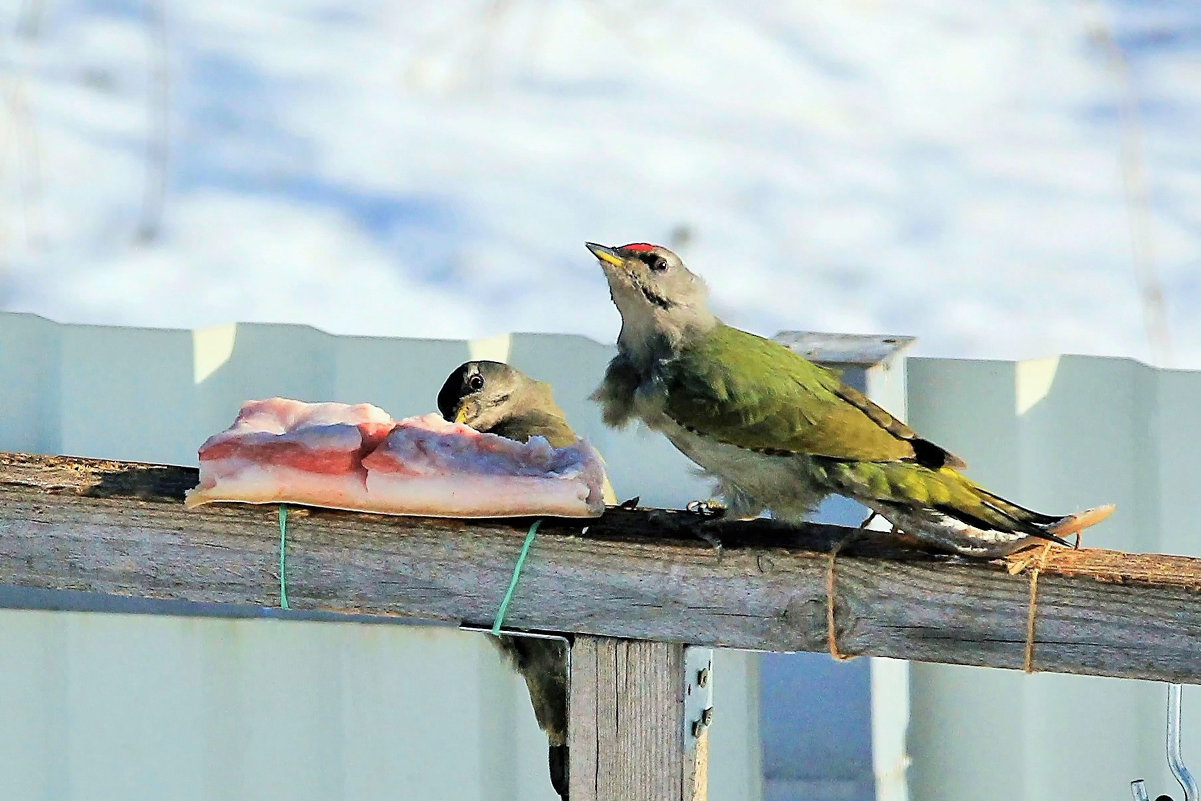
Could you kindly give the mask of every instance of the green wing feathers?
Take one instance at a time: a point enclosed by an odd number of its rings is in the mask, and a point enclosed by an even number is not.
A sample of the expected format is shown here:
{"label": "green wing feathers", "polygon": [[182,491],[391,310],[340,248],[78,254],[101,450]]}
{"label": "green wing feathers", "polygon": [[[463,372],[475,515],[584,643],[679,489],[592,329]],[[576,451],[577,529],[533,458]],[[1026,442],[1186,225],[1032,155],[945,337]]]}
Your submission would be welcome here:
{"label": "green wing feathers", "polygon": [[1099,521],[1113,510],[1105,506],[1066,516],[1047,515],[1024,508],[982,488],[955,469],[965,466],[961,460],[927,440],[826,369],[807,360],[778,343],[721,324],[662,368],[667,394],[665,413],[678,424],[713,440],[774,455],[798,454],[810,457],[807,466],[814,484],[862,501],[888,517],[886,510],[929,510],[976,529],[1025,534],[1053,538],[1071,533]]}
{"label": "green wing feathers", "polygon": [[821,464],[818,469],[825,471],[827,482],[854,497],[871,497],[883,503],[936,510],[977,528],[1033,534],[1041,533],[1062,518],[1036,512],[1017,505],[984,489],[954,469],[947,467],[932,469],[914,463],[896,462],[852,462],[830,461]]}
{"label": "green wing feathers", "polygon": [[721,324],[667,367],[667,414],[680,425],[732,445],[769,452],[791,452],[848,460],[883,461],[909,460],[935,467],[946,465],[961,466],[963,462],[937,446],[919,438],[913,430],[853,388],[845,385],[835,373],[812,363],[779,343]]}
{"label": "green wing feathers", "polygon": [[821,460],[815,469],[823,473],[822,479],[851,497],[871,498],[881,503],[904,507],[931,509],[978,529],[1027,534],[1041,537],[1070,535],[1109,516],[1115,510],[1111,504],[1068,515],[1046,515],[1018,505],[982,487],[950,467],[933,469],[909,462],[847,462]]}

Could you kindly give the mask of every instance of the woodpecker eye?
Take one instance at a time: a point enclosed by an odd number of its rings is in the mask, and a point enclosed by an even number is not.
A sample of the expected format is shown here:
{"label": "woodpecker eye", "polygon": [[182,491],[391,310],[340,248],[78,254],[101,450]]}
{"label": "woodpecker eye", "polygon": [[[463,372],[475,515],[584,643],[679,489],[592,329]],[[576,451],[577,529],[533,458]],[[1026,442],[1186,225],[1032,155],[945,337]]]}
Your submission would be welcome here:
{"label": "woodpecker eye", "polygon": [[652,271],[663,271],[667,269],[668,265],[667,260],[660,256],[655,255],[648,257],[647,264]]}
{"label": "woodpecker eye", "polygon": [[468,378],[468,387],[473,391],[478,391],[483,388],[485,382],[482,376],[478,374],[474,374]]}

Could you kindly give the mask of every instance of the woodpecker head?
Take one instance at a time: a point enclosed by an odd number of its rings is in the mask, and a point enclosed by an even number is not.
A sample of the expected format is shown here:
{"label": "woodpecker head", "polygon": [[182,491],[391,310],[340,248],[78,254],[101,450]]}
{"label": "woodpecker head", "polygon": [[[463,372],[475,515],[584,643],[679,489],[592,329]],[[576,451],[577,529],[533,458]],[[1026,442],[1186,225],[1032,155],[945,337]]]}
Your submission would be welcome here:
{"label": "woodpecker head", "polygon": [[437,403],[439,411],[446,420],[465,424],[482,431],[489,430],[502,420],[532,409],[539,409],[558,412],[550,385],[534,379],[504,363],[492,361],[471,361],[461,365],[449,375],[438,394]]}
{"label": "woodpecker head", "polygon": [[608,281],[611,297],[620,312],[623,322],[619,345],[625,350],[646,350],[661,340],[673,348],[689,335],[707,331],[718,322],[707,306],[708,289],[703,280],[688,270],[676,254],[662,246],[638,243],[613,248],[586,242],[587,247],[599,261]]}

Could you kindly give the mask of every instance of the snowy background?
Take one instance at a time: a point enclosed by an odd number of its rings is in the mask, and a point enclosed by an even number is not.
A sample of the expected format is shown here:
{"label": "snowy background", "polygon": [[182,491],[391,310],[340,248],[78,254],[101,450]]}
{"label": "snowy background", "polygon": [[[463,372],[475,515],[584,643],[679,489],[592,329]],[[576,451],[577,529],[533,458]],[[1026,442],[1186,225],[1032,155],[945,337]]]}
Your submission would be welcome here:
{"label": "snowy background", "polygon": [[717,310],[729,322],[768,335],[787,328],[915,335],[925,355],[1020,358],[1064,352],[1121,355],[1201,369],[1201,3],[1034,0],[803,3],[757,0],[708,4],[638,0],[448,0],[438,3],[313,0],[8,0],[0,4],[0,308],[69,321],[189,328],[245,320],[305,323],[338,333],[465,338],[510,331],[573,332],[612,342],[618,325],[602,276],[581,242],[659,241],[677,248],[713,288]]}

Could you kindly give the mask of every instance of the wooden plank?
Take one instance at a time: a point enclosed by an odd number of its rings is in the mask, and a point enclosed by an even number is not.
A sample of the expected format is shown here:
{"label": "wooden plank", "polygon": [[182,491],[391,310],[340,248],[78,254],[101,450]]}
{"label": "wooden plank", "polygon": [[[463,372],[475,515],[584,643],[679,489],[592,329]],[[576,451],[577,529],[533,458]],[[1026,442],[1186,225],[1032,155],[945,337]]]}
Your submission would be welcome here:
{"label": "wooden plank", "polygon": [[686,771],[684,788],[693,787],[691,801],[708,801],[708,766],[709,744],[709,727],[705,726],[698,734],[695,748],[689,755],[686,751],[684,765]]}
{"label": "wooden plank", "polygon": [[[779,651],[826,651],[830,548],[849,534],[845,528],[815,525],[791,529],[769,521],[731,522],[712,526],[725,545],[720,551],[695,538],[677,513],[612,509],[599,521],[547,520],[540,531],[505,624],[536,630]],[[276,509],[241,505],[183,509],[181,492],[196,481],[195,469],[6,453],[0,456],[0,584],[271,607],[278,603]],[[292,514],[288,553],[290,597],[294,608],[409,616],[490,626],[530,521],[461,521],[299,510]],[[924,553],[882,536],[846,546],[834,566],[834,621],[837,646],[841,653],[1011,668],[1024,666],[1031,568],[1013,576],[1004,562],[967,561]],[[1201,683],[1201,560],[1188,557],[1051,549],[1038,581],[1033,667],[1039,670]]]}
{"label": "wooden plank", "polygon": [[572,648],[569,710],[570,792],[571,801],[625,801],[638,798],[647,801],[693,801],[693,787],[684,788],[684,777],[694,772],[685,768],[684,721],[684,646],[680,644],[582,636],[576,638]]}

